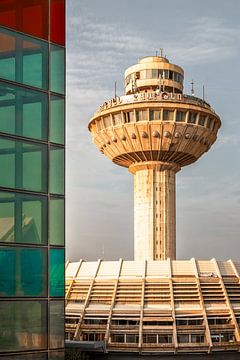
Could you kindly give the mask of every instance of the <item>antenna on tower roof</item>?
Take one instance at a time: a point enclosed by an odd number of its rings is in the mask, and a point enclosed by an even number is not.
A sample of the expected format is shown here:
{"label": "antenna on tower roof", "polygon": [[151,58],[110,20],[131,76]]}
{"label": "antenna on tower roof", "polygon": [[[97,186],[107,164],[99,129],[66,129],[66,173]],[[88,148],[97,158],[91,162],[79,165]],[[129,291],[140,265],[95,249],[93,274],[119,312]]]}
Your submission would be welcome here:
{"label": "antenna on tower roof", "polygon": [[160,48],[160,56],[163,57],[163,48]]}
{"label": "antenna on tower roof", "polygon": [[117,88],[117,83],[115,80],[114,89],[114,98],[118,97],[117,96],[116,90]]}
{"label": "antenna on tower roof", "polygon": [[191,95],[194,96],[195,95],[194,90],[194,82],[192,78],[191,86],[192,84],[191,91]]}
{"label": "antenna on tower roof", "polygon": [[202,92],[202,96],[204,102],[205,100],[205,87],[203,83]]}

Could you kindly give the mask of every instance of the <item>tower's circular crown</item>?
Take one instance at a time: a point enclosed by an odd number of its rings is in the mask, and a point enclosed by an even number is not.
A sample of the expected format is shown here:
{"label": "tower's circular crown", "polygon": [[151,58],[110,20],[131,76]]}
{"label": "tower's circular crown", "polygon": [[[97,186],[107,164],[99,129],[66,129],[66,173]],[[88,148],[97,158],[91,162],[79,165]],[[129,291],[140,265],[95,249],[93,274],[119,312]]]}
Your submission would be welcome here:
{"label": "tower's circular crown", "polygon": [[178,93],[182,93],[183,87],[184,72],[182,68],[176,65],[169,63],[169,60],[167,58],[160,56],[149,56],[143,58],[139,60],[138,64],[132,66],[128,68],[125,72],[125,94],[130,94],[134,93],[136,89],[143,91],[153,91],[159,88],[163,83],[165,87],[165,91]]}
{"label": "tower's circular crown", "polygon": [[157,161],[176,164],[181,167],[194,162],[205,152],[209,149],[216,139],[218,130],[221,125],[220,118],[206,101],[197,97],[183,94],[183,84],[184,72],[182,68],[169,62],[164,56],[150,56],[141,59],[137,64],[128,68],[125,72],[125,95],[110,100],[102,104],[90,121],[89,126],[94,142],[101,151],[114,162],[122,166],[128,167],[139,162]]}

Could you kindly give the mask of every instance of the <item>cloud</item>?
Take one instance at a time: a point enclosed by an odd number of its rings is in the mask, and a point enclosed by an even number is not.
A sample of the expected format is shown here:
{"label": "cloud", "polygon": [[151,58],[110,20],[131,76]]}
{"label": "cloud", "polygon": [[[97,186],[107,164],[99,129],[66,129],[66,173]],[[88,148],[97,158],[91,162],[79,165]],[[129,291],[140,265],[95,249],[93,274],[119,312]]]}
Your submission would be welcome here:
{"label": "cloud", "polygon": [[237,46],[240,32],[239,28],[232,28],[226,23],[224,19],[204,16],[205,17],[195,18],[188,23],[185,28],[187,30],[184,36],[180,39],[178,43],[175,42],[170,45],[171,53],[175,57],[181,62],[185,64],[199,64],[220,61],[224,61],[238,52]]}

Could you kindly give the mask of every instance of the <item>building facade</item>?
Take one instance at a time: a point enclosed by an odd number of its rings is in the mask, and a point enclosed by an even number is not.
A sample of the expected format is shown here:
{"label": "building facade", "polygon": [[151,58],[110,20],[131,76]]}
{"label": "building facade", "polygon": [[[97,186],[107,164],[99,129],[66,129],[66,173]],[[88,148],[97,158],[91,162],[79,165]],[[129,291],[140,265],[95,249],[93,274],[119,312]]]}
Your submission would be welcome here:
{"label": "building facade", "polygon": [[40,360],[53,359],[64,359],[64,262],[65,228],[64,224],[65,160],[65,0],[2,0],[0,4],[0,359],[36,359]]}
{"label": "building facade", "polygon": [[66,269],[66,331],[68,339],[87,343],[100,341],[104,342],[106,351],[151,354],[209,353],[223,351],[240,351],[240,262],[231,261],[199,260],[192,259],[187,261],[182,260],[138,261],[120,261],[84,261],[68,263]]}

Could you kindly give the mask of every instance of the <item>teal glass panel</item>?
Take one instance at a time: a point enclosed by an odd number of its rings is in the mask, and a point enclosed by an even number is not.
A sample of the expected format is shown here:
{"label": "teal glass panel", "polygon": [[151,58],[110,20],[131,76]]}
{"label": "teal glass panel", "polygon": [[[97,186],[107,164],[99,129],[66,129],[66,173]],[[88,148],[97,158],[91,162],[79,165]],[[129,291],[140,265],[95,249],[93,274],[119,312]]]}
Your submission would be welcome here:
{"label": "teal glass panel", "polygon": [[51,96],[50,113],[50,141],[55,143],[64,144],[65,140],[65,104],[64,99],[60,98],[56,96]]}
{"label": "teal glass panel", "polygon": [[17,300],[13,301],[0,301],[0,330],[1,334],[0,339],[0,348],[2,352],[10,352],[26,350],[47,349],[47,301],[40,301],[34,300],[32,301]]}
{"label": "teal glass panel", "polygon": [[0,77],[4,79],[10,80],[36,87],[47,89],[48,85],[48,45],[46,42],[5,29],[0,28]]}
{"label": "teal glass panel", "polygon": [[0,142],[0,170],[1,168],[0,175],[0,186],[14,188],[15,186],[15,142],[10,140],[2,139],[1,137]]}
{"label": "teal glass panel", "polygon": [[64,193],[64,184],[65,180],[64,175],[64,149],[55,147],[51,147],[50,150],[50,193],[63,195]]}
{"label": "teal glass panel", "polygon": [[19,296],[23,297],[46,296],[47,294],[47,256],[46,249],[42,248],[1,247],[0,247],[0,296],[14,297]]}
{"label": "teal glass panel", "polygon": [[39,196],[35,196],[15,193],[0,192],[0,242],[9,243],[39,244],[47,244],[47,198]]}
{"label": "teal glass panel", "polygon": [[40,92],[27,90],[20,87],[10,85],[2,83],[0,83],[0,132],[38,139],[47,140],[47,131],[48,123],[47,125],[48,113],[48,99],[47,95]]}
{"label": "teal glass panel", "polygon": [[55,297],[64,296],[64,249],[50,249],[50,296]]}
{"label": "teal glass panel", "polygon": [[8,140],[4,138],[0,138],[0,186],[4,187],[24,189],[34,191],[47,192],[47,145],[35,144],[18,141]]}
{"label": "teal glass panel", "polygon": [[64,94],[65,92],[65,51],[62,47],[54,45],[50,45],[50,90],[57,93]]}
{"label": "teal glass panel", "polygon": [[50,344],[49,344],[51,349],[64,348],[65,326],[65,317],[64,319],[65,307],[64,300],[51,300],[50,303],[49,321],[50,323]]}
{"label": "teal glass panel", "polygon": [[64,246],[64,240],[65,236],[64,231],[65,231],[64,220],[65,216],[64,215],[64,199],[51,198],[50,202],[49,225],[49,232],[50,244],[53,245],[59,245]]}

